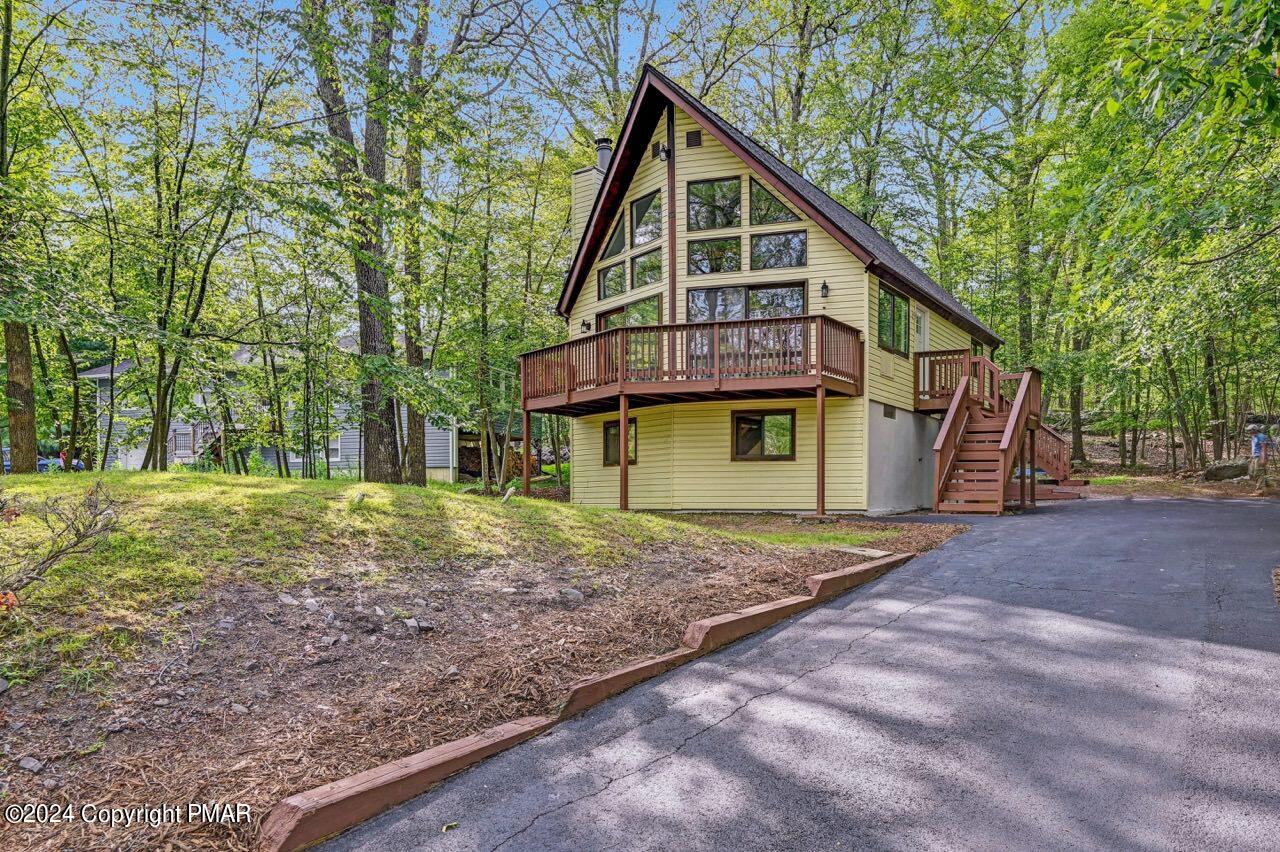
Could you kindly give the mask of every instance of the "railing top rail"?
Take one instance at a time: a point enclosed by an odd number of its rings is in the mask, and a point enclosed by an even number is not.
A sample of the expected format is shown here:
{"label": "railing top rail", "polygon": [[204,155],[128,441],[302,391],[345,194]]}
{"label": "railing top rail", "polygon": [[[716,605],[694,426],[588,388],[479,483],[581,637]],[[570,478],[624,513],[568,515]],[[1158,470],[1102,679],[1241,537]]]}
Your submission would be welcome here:
{"label": "railing top rail", "polygon": [[840,320],[825,314],[807,314],[790,317],[762,318],[738,320],[654,324],[619,327],[576,337],[569,340],[521,353],[521,358],[576,344],[583,344],[610,336],[615,336],[624,332],[631,333],[678,330],[745,327],[810,323],[820,320],[827,324],[836,326],[855,335],[861,336],[861,330]]}

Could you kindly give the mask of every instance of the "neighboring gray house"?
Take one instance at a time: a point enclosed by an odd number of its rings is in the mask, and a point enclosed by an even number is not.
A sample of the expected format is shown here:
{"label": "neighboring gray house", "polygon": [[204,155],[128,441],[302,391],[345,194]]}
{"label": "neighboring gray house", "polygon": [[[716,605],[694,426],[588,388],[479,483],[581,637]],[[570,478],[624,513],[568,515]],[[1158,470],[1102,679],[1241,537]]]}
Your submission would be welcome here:
{"label": "neighboring gray house", "polygon": [[[107,469],[118,467],[127,470],[141,470],[150,429],[147,409],[117,408],[110,451],[106,464]],[[197,460],[212,441],[219,440],[220,422],[191,422],[176,418],[171,423],[168,439],[168,462],[189,464]],[[428,478],[434,481],[455,482],[458,475],[458,430],[456,425],[443,428],[427,423],[425,431]],[[333,472],[358,473],[363,467],[361,432],[357,427],[341,428],[328,442],[328,462]],[[104,442],[111,389],[112,372],[109,364],[80,372],[79,378],[95,382],[98,414],[96,444],[100,451]],[[114,372],[118,394],[134,365],[130,359],[116,364]],[[349,405],[335,405],[332,421],[339,424],[348,422]],[[302,470],[303,457],[288,450],[286,460],[291,471],[298,473]],[[259,448],[265,462],[274,470],[276,464],[275,447],[263,446]],[[406,427],[406,416],[401,412],[401,434]]]}

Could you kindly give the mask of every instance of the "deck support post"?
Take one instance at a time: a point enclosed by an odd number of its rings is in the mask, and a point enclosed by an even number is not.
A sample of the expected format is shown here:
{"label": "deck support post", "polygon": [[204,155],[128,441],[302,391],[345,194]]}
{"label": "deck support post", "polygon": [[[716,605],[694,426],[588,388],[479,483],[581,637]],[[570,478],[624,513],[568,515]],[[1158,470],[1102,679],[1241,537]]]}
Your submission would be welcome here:
{"label": "deck support post", "polygon": [[522,481],[522,494],[526,497],[530,496],[532,442],[531,417],[529,410],[523,410],[522,415],[522,454],[523,458]]}
{"label": "deck support post", "polygon": [[1038,430],[1030,430],[1029,435],[1029,450],[1031,473],[1029,500],[1031,508],[1036,508],[1036,486],[1038,478],[1036,471],[1036,435]]}
{"label": "deck support post", "polygon": [[628,478],[629,456],[629,415],[628,396],[624,393],[619,395],[619,493],[619,509],[623,511],[629,511],[629,487]]}
{"label": "deck support post", "polygon": [[825,387],[820,383],[816,390],[816,488],[816,504],[815,515],[819,517],[825,516]]}

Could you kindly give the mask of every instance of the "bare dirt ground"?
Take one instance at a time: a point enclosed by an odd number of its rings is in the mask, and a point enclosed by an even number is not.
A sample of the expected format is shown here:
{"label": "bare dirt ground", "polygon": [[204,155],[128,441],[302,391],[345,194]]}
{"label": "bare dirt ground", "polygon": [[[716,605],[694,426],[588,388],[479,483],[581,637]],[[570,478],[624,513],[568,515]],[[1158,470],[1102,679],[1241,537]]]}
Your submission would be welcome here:
{"label": "bare dirt ground", "polygon": [[[866,557],[835,548],[841,538],[874,534],[867,546],[889,550],[925,550],[966,527],[849,521],[817,527],[779,516],[706,516],[684,519],[745,535],[741,545],[644,545],[624,567],[585,569],[564,558],[438,562],[381,573],[378,565],[348,561],[316,566],[305,583],[277,592],[247,582],[222,585],[195,602],[166,609],[167,641],[157,632],[143,636],[146,651],[117,670],[110,691],[71,692],[47,678],[4,696],[0,720],[7,755],[38,755],[40,769],[12,773],[6,802],[126,806],[211,801],[248,803],[253,815],[249,824],[187,824],[104,829],[75,820],[43,825],[6,825],[0,829],[0,847],[11,849],[250,849],[271,805],[291,794],[518,717],[554,711],[575,680],[675,647],[688,621],[799,593],[803,576],[862,562]],[[833,538],[811,546],[794,543],[813,536]]]}
{"label": "bare dirt ground", "polygon": [[[1149,438],[1146,459],[1140,459],[1137,469],[1119,466],[1119,447],[1114,437],[1085,435],[1085,448],[1089,463],[1076,474],[1091,481],[1082,492],[1088,497],[1113,499],[1139,497],[1186,497],[1239,498],[1280,497],[1280,487],[1276,485],[1280,472],[1280,464],[1273,462],[1271,475],[1265,487],[1260,488],[1257,482],[1246,478],[1212,482],[1204,481],[1202,470],[1181,470],[1171,474],[1168,469],[1168,454],[1164,435]],[[1182,451],[1180,443],[1177,448],[1181,465]]]}

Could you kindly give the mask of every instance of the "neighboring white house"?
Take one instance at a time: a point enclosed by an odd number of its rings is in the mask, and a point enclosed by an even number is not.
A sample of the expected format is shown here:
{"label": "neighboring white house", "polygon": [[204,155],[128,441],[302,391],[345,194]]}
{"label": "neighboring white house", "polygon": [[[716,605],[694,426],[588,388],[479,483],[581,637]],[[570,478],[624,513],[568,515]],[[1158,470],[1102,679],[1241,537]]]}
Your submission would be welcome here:
{"label": "neighboring white house", "polygon": [[[106,469],[141,470],[150,429],[149,412],[145,409],[122,407],[116,410],[110,451],[106,461]],[[215,420],[196,422],[173,418],[167,442],[169,463],[189,464],[197,460],[212,441],[219,440],[220,423]],[[458,426],[437,427],[428,422],[425,427],[427,476],[434,481],[455,482],[458,475]],[[112,377],[118,383],[135,366],[131,360],[125,360],[115,365],[114,371],[107,365],[80,372],[80,378],[95,382],[98,414],[96,444],[100,451],[103,446],[107,426]],[[363,467],[361,432],[356,426],[337,429],[328,442],[327,453],[330,469],[335,472],[358,473]],[[349,423],[349,407],[344,403],[335,406],[332,416],[333,423]],[[296,474],[302,470],[303,456],[288,450],[286,458],[289,469]],[[275,447],[263,446],[258,449],[268,466],[275,469]],[[401,412],[401,432],[406,428],[406,416]]]}

